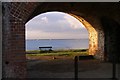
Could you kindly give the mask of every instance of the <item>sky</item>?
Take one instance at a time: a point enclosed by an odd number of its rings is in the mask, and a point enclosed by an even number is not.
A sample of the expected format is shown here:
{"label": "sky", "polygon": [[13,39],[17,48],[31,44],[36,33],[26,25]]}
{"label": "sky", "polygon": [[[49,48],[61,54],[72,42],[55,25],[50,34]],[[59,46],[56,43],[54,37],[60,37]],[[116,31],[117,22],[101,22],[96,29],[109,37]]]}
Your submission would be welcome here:
{"label": "sky", "polygon": [[36,16],[30,20],[25,24],[26,30],[26,39],[81,39],[88,38],[88,32],[82,23],[77,20],[77,19],[70,15],[65,13],[59,12],[46,12],[48,13],[44,13]]}

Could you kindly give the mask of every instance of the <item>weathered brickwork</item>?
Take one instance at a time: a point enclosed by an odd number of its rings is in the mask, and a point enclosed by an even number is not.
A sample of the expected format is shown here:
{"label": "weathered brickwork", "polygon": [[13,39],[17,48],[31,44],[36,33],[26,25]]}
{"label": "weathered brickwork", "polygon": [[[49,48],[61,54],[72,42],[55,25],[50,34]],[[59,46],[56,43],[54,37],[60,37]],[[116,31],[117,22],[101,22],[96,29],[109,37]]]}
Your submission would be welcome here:
{"label": "weathered brickwork", "polygon": [[[47,3],[27,2],[23,2],[25,3],[19,2],[10,2],[8,3],[3,3],[3,77],[6,78],[25,78],[26,76],[26,65],[25,46],[25,23],[34,17],[42,13],[52,11],[58,11],[67,13],[75,17],[85,26],[89,33],[89,54],[91,55],[95,55],[95,57],[101,60],[107,59],[109,60],[110,59],[111,60],[112,55],[116,53],[119,49],[120,48],[118,44],[119,44],[120,40],[118,38],[119,34],[120,20],[120,4],[118,3]],[[111,19],[105,19],[102,17],[107,17]],[[107,22],[104,20],[110,20],[110,23],[109,21]],[[120,56],[118,53],[117,56]],[[119,58],[120,57],[116,58],[119,59]],[[115,29],[114,27],[115,25]]]}
{"label": "weathered brickwork", "polygon": [[[3,52],[3,77],[10,78],[25,78],[26,70],[26,64],[25,47],[25,21],[30,14],[31,11],[32,13],[32,9],[31,8],[35,6],[30,6],[34,3],[30,3],[29,5],[26,3],[2,3],[4,4],[3,6],[4,10],[3,14],[4,12],[3,22],[4,20],[3,31],[3,45],[4,43]],[[24,7],[28,6],[27,7],[27,8]]]}

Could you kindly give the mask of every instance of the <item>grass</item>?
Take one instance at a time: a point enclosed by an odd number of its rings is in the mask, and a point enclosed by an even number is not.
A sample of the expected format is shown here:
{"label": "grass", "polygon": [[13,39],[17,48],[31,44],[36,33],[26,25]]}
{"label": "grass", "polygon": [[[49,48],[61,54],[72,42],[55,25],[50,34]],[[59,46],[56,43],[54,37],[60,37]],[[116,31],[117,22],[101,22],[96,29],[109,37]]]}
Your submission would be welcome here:
{"label": "grass", "polygon": [[39,50],[35,50],[25,51],[27,52],[26,56],[73,56],[84,55],[88,55],[88,50],[86,49],[71,49],[69,50],[59,50],[45,51],[45,50],[40,52]]}

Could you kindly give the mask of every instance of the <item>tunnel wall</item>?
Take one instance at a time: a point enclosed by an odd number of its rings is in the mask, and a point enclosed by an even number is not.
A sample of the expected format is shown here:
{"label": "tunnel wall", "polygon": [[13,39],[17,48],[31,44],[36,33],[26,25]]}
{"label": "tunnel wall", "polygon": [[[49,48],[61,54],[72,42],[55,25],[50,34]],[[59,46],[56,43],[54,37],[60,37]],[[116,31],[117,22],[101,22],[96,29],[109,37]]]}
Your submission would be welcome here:
{"label": "tunnel wall", "polygon": [[[26,65],[25,46],[25,23],[31,19],[39,14],[50,11],[58,11],[65,12],[69,14],[73,14],[80,18],[82,18],[87,22],[88,22],[91,27],[87,27],[85,28],[89,28],[89,36],[90,41],[89,45],[89,54],[95,55],[98,59],[103,60],[107,57],[106,59],[112,59],[108,56],[113,56],[108,54],[113,54],[117,53],[120,47],[118,45],[120,40],[118,38],[120,29],[119,31],[118,23],[119,25],[120,23],[120,4],[118,3],[69,3],[47,3],[27,2],[23,2],[25,3],[20,2],[16,2],[12,3],[8,2],[9,3],[2,3],[3,11],[3,31],[2,35],[3,39],[3,55],[2,53],[3,61],[3,78],[25,78],[26,76]],[[110,19],[110,22],[107,22],[102,19],[100,19],[104,17],[108,17],[112,19],[112,21]],[[110,24],[112,25],[109,25],[111,21],[112,22],[114,22]],[[88,25],[86,24],[82,23],[86,26]],[[90,31],[93,28],[94,31]],[[114,26],[117,26],[115,29]],[[96,33],[91,33],[94,32]],[[115,23],[114,21],[115,19]]]}

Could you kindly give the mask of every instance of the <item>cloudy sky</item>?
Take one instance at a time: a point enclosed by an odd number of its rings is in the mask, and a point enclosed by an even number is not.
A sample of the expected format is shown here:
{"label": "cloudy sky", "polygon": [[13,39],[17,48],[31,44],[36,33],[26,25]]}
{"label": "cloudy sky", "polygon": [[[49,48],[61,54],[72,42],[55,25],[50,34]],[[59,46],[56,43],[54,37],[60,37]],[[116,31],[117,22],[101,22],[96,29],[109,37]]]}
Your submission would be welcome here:
{"label": "cloudy sky", "polygon": [[88,32],[85,28],[78,20],[71,16],[65,13],[57,12],[46,12],[48,13],[44,13],[37,16],[32,19],[25,24],[26,28],[26,39],[75,39],[88,38]]}

